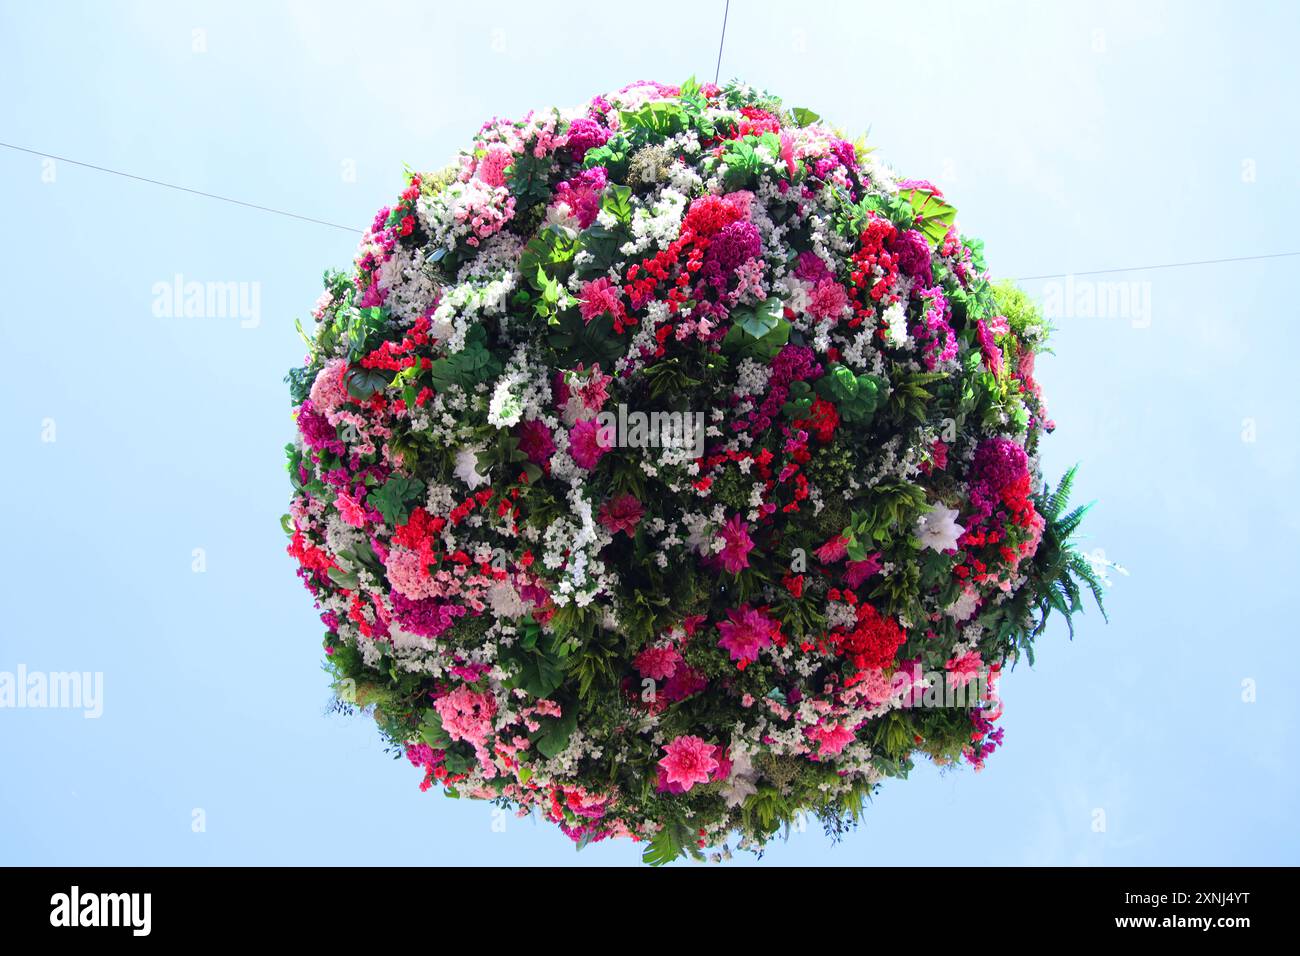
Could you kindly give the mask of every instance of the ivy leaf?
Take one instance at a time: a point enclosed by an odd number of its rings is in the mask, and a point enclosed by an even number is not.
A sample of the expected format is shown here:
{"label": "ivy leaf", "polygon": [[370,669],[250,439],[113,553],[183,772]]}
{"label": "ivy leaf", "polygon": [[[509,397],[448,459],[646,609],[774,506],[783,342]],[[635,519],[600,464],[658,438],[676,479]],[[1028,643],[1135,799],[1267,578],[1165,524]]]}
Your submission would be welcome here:
{"label": "ivy leaf", "polygon": [[784,301],[777,297],[770,296],[752,309],[736,310],[731,315],[733,325],[737,324],[754,339],[761,339],[777,327],[784,317]]}
{"label": "ivy leaf", "polygon": [[576,708],[565,708],[567,712],[559,718],[548,718],[543,725],[544,732],[537,742],[538,749],[541,754],[549,759],[555,757],[564,751],[577,727]]}
{"label": "ivy leaf", "polygon": [[631,203],[632,189],[628,186],[612,184],[607,187],[602,200],[602,210],[611,214],[623,225],[629,224],[632,217],[632,207]]}
{"label": "ivy leaf", "polygon": [[394,527],[406,521],[410,511],[409,504],[424,493],[424,484],[420,480],[400,475],[393,475],[381,486],[368,494],[367,501],[379,511],[387,524]]}
{"label": "ivy leaf", "polygon": [[359,588],[359,579],[356,573],[346,572],[337,567],[332,567],[328,569],[327,574],[333,582],[343,588],[354,591]]}
{"label": "ivy leaf", "polygon": [[512,194],[517,198],[520,209],[525,210],[550,198],[551,190],[548,181],[553,162],[552,156],[548,155],[537,157],[530,150],[526,150],[523,154],[517,155],[512,163],[504,171],[506,184]]}
{"label": "ivy leaf", "polygon": [[419,730],[419,736],[424,743],[437,750],[446,750],[452,745],[452,739],[443,727],[440,715],[434,710],[430,710],[426,714]]}
{"label": "ivy leaf", "polygon": [[919,188],[902,191],[899,195],[910,203],[915,213],[917,227],[925,236],[932,247],[937,247],[944,239],[955,222],[957,212],[955,208],[929,191]]}
{"label": "ivy leaf", "polygon": [[388,386],[393,373],[380,369],[371,369],[360,367],[351,368],[346,374],[345,380],[349,396],[359,401],[365,401]]}

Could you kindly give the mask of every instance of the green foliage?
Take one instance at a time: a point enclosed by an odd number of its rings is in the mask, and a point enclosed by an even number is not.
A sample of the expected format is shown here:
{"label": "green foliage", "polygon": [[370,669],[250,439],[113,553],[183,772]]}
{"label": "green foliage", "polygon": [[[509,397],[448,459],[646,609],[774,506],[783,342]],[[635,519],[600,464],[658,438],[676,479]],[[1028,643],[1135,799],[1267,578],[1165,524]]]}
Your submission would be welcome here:
{"label": "green foliage", "polygon": [[547,337],[548,345],[557,352],[557,362],[564,367],[572,368],[581,363],[590,366],[598,363],[604,368],[610,368],[624,352],[627,344],[625,339],[613,333],[613,318],[606,314],[597,317],[588,322],[584,320],[577,310],[568,310],[560,315]]}
{"label": "green foliage", "polygon": [[909,372],[897,376],[888,399],[888,405],[892,419],[900,422],[909,419],[918,423],[926,422],[929,404],[936,396],[926,387],[944,380],[948,377],[942,373]]}
{"label": "green foliage", "polygon": [[522,624],[519,638],[515,644],[502,647],[499,656],[500,662],[512,672],[506,686],[521,688],[534,698],[547,698],[559,688],[564,681],[570,650],[568,642],[560,634],[543,632],[530,618]]}
{"label": "green foliage", "polygon": [[405,522],[415,501],[423,494],[425,486],[420,480],[400,475],[394,475],[377,488],[368,493],[367,502],[379,511],[387,524],[394,527]]}
{"label": "green foliage", "polygon": [[748,358],[768,362],[788,343],[791,328],[789,322],[779,315],[773,319],[770,305],[765,311],[733,311],[733,323],[722,343],[723,351],[737,359]]}
{"label": "green foliage", "polygon": [[932,247],[936,247],[941,243],[956,220],[956,209],[929,191],[919,188],[913,188],[900,193],[914,208],[916,219],[916,226],[927,239]]}
{"label": "green foliage", "polygon": [[925,509],[927,500],[925,490],[917,485],[901,480],[881,482],[871,489],[869,503],[865,509],[853,512],[850,524],[842,532],[848,539],[848,554],[851,561],[864,560],[872,547],[890,543],[899,533],[900,529],[908,529],[905,537],[909,536],[919,514]]}
{"label": "green foliage", "polygon": [[1045,522],[1042,540],[1033,560],[1033,573],[1039,586],[1028,589],[1040,595],[1038,611],[1040,616],[1035,635],[1044,630],[1051,611],[1055,610],[1065,616],[1071,638],[1073,634],[1073,615],[1082,611],[1081,588],[1087,588],[1101,613],[1106,618],[1102,585],[1092,565],[1076,547],[1075,534],[1091,505],[1077,507],[1067,512],[1068,500],[1077,469],[1075,465],[1067,471],[1054,491],[1049,491],[1047,484],[1036,498],[1036,505]]}
{"label": "green foliage", "polygon": [[620,111],[620,129],[626,133],[632,142],[637,144],[672,137],[686,129],[688,125],[687,114],[680,104],[665,100],[647,102],[637,109],[630,111]]}
{"label": "green foliage", "polygon": [[704,858],[696,845],[696,835],[688,825],[678,820],[672,820],[665,823],[663,827],[651,840],[642,853],[642,861],[652,866],[662,866],[688,854],[698,860]]}
{"label": "green foliage", "polygon": [[867,374],[856,374],[845,365],[831,365],[826,375],[816,380],[815,388],[818,394],[835,404],[842,419],[850,423],[866,423],[871,420],[883,400],[885,381],[876,376]]}
{"label": "green foliage", "polygon": [[381,369],[372,369],[359,366],[349,369],[345,376],[345,381],[349,397],[359,401],[365,401],[388,386],[393,376],[392,372]]}
{"label": "green foliage", "polygon": [[[728,191],[742,189],[754,184],[768,166],[781,156],[780,138],[774,133],[766,132],[759,136],[747,135],[739,139],[727,141],[722,158],[727,168],[723,182]],[[766,158],[758,152],[761,147],[766,154]]]}
{"label": "green foliage", "polygon": [[512,194],[517,200],[517,211],[521,212],[535,205],[546,202],[550,198],[551,190],[548,179],[555,160],[549,155],[537,157],[530,148],[515,156],[513,162],[504,171],[506,184]]}
{"label": "green foliage", "polygon": [[441,391],[457,386],[468,389],[481,382],[485,382],[498,376],[502,368],[501,360],[491,353],[486,346],[487,334],[485,327],[474,323],[467,331],[464,349],[460,351],[434,361],[428,375],[434,388]]}
{"label": "green foliage", "polygon": [[354,309],[346,314],[343,329],[349,349],[350,361],[357,362],[375,347],[387,323],[388,315],[384,307],[370,307],[362,309]]}
{"label": "green foliage", "polygon": [[1050,327],[1037,306],[1028,295],[1007,279],[990,286],[994,305],[996,312],[1006,318],[1013,333],[1020,339],[1034,345],[1040,345],[1046,341],[1050,332]]}

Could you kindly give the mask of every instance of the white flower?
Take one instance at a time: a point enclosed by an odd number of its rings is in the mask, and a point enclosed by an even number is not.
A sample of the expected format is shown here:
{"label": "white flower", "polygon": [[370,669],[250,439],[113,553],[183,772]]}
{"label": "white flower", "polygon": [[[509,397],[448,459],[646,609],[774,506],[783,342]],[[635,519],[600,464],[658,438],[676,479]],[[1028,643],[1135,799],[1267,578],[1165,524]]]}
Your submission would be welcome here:
{"label": "white flower", "polygon": [[955,521],[959,511],[947,508],[941,504],[935,504],[927,513],[918,518],[918,535],[925,546],[940,552],[956,548],[958,538],[963,534],[965,529]]}
{"label": "white flower", "polygon": [[497,384],[490,402],[488,416],[489,423],[498,428],[513,427],[521,419],[524,409],[519,396],[514,393],[513,389],[517,383],[511,377],[505,376]]}
{"label": "white flower", "polygon": [[901,303],[897,302],[885,309],[883,317],[887,325],[886,337],[890,344],[900,348],[906,345],[908,341],[905,310]]}
{"label": "white flower", "polygon": [[964,621],[972,615],[979,601],[978,593],[973,589],[966,589],[956,600],[945,609],[945,613],[955,621],[960,622]]}
{"label": "white flower", "polygon": [[757,773],[753,767],[748,751],[738,747],[733,744],[731,751],[732,768],[729,776],[721,791],[729,807],[736,807],[742,804],[746,798],[756,792],[755,784]]}
{"label": "white flower", "polygon": [[488,593],[488,600],[494,614],[497,618],[512,619],[520,617],[526,611],[527,607],[514,587],[507,581],[501,581],[493,584]]}
{"label": "white flower", "polygon": [[454,474],[472,490],[488,483],[489,479],[487,475],[480,474],[477,470],[477,454],[481,449],[475,446],[460,449],[456,456]]}

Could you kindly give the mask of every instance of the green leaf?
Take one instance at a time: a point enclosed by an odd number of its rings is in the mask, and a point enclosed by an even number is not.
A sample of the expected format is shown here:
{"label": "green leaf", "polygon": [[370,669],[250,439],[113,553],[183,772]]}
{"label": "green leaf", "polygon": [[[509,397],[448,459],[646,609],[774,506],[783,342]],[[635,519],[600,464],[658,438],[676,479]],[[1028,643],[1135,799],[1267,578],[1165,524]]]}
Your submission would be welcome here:
{"label": "green leaf", "polygon": [[359,587],[359,579],[356,573],[345,572],[337,567],[330,567],[327,572],[328,575],[333,582],[343,588],[356,591]]}
{"label": "green leaf", "polygon": [[770,296],[751,309],[738,309],[733,311],[731,317],[733,325],[738,325],[754,339],[761,339],[777,327],[784,317],[784,301],[777,297]]}
{"label": "green leaf", "polygon": [[577,727],[576,708],[565,707],[566,713],[558,718],[547,718],[543,724],[545,731],[537,742],[538,751],[548,759],[553,758],[564,751]]}
{"label": "green leaf", "polygon": [[932,247],[937,247],[944,239],[956,220],[957,209],[928,191],[920,188],[902,191],[899,195],[907,199],[915,211],[917,227],[926,237]]}
{"label": "green leaf", "polygon": [[426,714],[419,730],[420,739],[431,747],[438,750],[447,750],[452,744],[452,739],[443,727],[440,715],[434,710],[430,710]]}
{"label": "green leaf", "polygon": [[387,524],[394,527],[406,521],[410,510],[409,505],[423,494],[425,486],[420,480],[400,475],[393,475],[381,486],[370,493],[367,498],[367,502],[379,510]]}
{"label": "green leaf", "polygon": [[723,350],[739,357],[748,357],[760,360],[770,360],[788,343],[791,326],[783,317],[784,302],[774,297],[769,297],[757,310],[738,310],[732,314],[732,326],[723,341]]}
{"label": "green leaf", "polygon": [[632,207],[631,203],[632,189],[627,186],[616,184],[610,184],[605,191],[602,202],[602,210],[611,214],[623,225],[628,225],[632,217]]}
{"label": "green leaf", "polygon": [[791,112],[795,121],[799,126],[804,127],[811,125],[821,119],[820,115],[806,108],[798,107],[794,107]]}
{"label": "green leaf", "polygon": [[359,401],[365,401],[386,388],[390,382],[393,372],[381,369],[369,369],[361,367],[354,367],[346,373],[345,380],[349,396]]}
{"label": "green leaf", "polygon": [[693,847],[692,839],[693,834],[689,827],[679,821],[667,821],[642,852],[642,862],[652,866],[662,866],[684,856],[688,846]]}
{"label": "green leaf", "polygon": [[554,161],[551,155],[535,156],[531,149],[515,156],[512,164],[503,171],[507,187],[518,200],[519,211],[525,210],[550,198],[551,192],[548,180]]}

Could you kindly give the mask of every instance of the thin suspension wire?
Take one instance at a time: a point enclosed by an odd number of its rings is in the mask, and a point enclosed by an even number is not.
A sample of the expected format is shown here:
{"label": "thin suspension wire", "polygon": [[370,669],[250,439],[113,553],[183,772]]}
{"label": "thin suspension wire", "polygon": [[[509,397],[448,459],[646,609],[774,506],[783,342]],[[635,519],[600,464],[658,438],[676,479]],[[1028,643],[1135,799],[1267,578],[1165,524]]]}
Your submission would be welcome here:
{"label": "thin suspension wire", "polygon": [[726,0],[726,5],[724,9],[724,17],[718,53],[714,84],[716,86],[718,83],[720,75],[720,67],[725,39],[726,29],[729,12],[729,0]]}
{"label": "thin suspension wire", "polygon": [[[316,218],[162,181],[135,174],[7,143],[0,142],[1,147],[133,180],[302,221],[360,234],[363,230]],[[1300,251],[1183,261],[1148,265],[1015,277],[1013,281],[1026,281],[1067,278],[1074,276],[1090,276],[1264,260],[1300,256]],[[727,15],[724,11],[723,40],[725,36]],[[719,70],[722,48],[720,43],[719,56]]]}
{"label": "thin suspension wire", "polygon": [[1167,263],[1151,265],[1094,270],[1055,274],[1017,277],[1012,281],[1023,281],[1062,278],[1073,276],[1085,276],[1186,267],[1193,266],[1261,260],[1300,256],[1300,251],[1269,254]]}
{"label": "thin suspension wire", "polygon": [[89,163],[71,159],[12,144],[0,142],[2,147],[117,176],[258,210],[359,234],[363,230],[237,199],[199,190]]}

